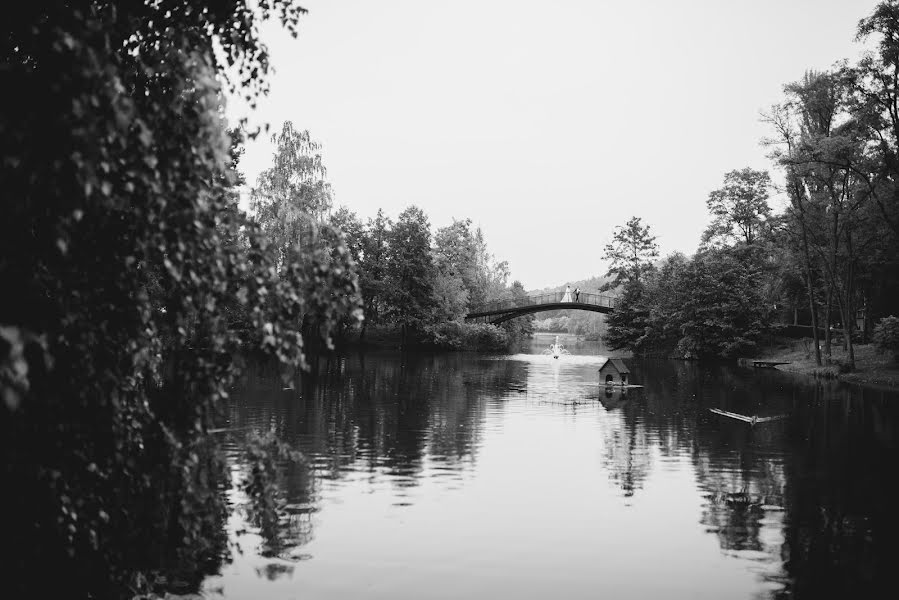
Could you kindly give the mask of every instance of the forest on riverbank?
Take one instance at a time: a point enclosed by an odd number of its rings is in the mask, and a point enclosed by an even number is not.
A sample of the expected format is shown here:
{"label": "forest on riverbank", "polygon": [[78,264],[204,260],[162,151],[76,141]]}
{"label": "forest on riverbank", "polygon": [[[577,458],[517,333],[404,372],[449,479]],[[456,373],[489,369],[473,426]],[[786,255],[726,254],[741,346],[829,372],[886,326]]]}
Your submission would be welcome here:
{"label": "forest on riverbank", "polygon": [[[899,349],[897,323],[889,316],[899,314],[899,42],[899,4],[884,1],[857,25],[858,41],[876,41],[876,49],[854,63],[842,61],[826,72],[809,71],[784,87],[784,100],[762,112],[771,134],[764,142],[781,179],[775,184],[768,172],[745,168],[726,173],[722,186],[707,196],[710,221],[697,252],[691,258],[677,252],[658,261],[658,249],[649,227],[636,217],[617,230],[603,257],[611,263],[612,286],[620,290],[618,308],[608,319],[607,343],[616,348],[628,348],[637,354],[686,358],[730,358],[748,354],[771,342],[785,324],[802,326],[812,340],[809,351],[818,366],[829,363],[836,343],[844,348],[838,369],[851,372],[855,367],[855,345],[873,341],[890,354]],[[783,202],[783,210],[775,210],[769,201],[774,193]]]}
{"label": "forest on riverbank", "polygon": [[327,179],[321,148],[308,131],[299,131],[288,121],[272,139],[275,149],[271,167],[261,173],[250,192],[249,213],[277,246],[285,248],[298,239],[312,238],[318,230],[332,228],[339,232],[350,263],[347,268],[358,281],[363,320],[343,322],[337,342],[451,350],[461,349],[502,351],[531,334],[531,319],[518,319],[498,325],[464,323],[463,316],[488,302],[522,297],[527,294],[519,281],[511,282],[508,262],[496,260],[489,251],[483,231],[467,219],[454,219],[452,223],[433,231],[428,216],[418,206],[410,206],[394,220],[379,209],[375,217],[364,220],[346,207],[334,208],[332,191]]}

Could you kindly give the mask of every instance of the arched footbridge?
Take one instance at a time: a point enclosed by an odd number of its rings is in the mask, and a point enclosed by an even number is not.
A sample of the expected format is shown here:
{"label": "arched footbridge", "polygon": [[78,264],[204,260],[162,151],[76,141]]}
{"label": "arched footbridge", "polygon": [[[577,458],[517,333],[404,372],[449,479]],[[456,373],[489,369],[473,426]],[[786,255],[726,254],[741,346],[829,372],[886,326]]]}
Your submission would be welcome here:
{"label": "arched footbridge", "polygon": [[565,300],[565,292],[555,292],[508,300],[495,301],[477,308],[464,317],[466,321],[491,323],[498,324],[513,318],[535,313],[554,310],[567,309],[583,310],[602,313],[609,313],[615,310],[616,297],[581,292],[576,299],[574,294],[570,294],[571,300]]}

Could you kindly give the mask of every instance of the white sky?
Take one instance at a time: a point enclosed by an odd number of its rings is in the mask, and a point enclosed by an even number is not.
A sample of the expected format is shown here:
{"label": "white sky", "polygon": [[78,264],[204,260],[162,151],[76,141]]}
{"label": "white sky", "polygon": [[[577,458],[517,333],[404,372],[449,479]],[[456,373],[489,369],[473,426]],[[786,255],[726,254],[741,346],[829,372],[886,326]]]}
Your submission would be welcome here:
{"label": "white sky", "polygon": [[[414,203],[430,216],[433,231],[457,218],[470,218],[484,230],[491,252],[510,263],[513,277],[533,289],[605,273],[602,250],[616,227],[635,214],[653,227],[663,256],[672,251],[694,252],[707,222],[705,200],[729,170],[745,167],[771,168],[758,141],[768,133],[758,113],[782,99],[782,84],[799,79],[807,68],[825,69],[841,58],[857,58],[862,48],[852,41],[857,21],[871,12],[878,0],[594,0],[545,2],[494,0],[440,2],[420,0],[301,0],[308,10],[298,40],[273,25],[263,30],[277,72],[271,78],[271,92],[251,115],[235,103],[228,108],[231,118],[248,114],[254,124],[270,123],[274,131],[287,119],[320,141],[337,205],[345,205],[365,219],[382,207],[392,217]],[[248,147],[242,166],[250,183],[270,163],[273,146],[262,136]]]}

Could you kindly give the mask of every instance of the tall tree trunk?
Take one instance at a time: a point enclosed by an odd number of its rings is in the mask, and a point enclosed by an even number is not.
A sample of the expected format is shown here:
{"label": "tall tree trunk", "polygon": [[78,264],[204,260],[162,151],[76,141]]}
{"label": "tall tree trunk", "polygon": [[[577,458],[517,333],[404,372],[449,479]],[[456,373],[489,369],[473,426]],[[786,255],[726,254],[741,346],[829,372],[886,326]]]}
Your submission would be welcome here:
{"label": "tall tree trunk", "polygon": [[855,359],[854,346],[852,338],[852,332],[854,328],[855,320],[854,300],[855,294],[855,259],[851,229],[847,227],[846,232],[847,262],[847,278],[845,288],[845,307],[844,326],[843,331],[846,342],[850,369],[855,370]]}
{"label": "tall tree trunk", "polygon": [[[832,333],[831,329],[832,323],[831,315],[833,308],[834,295],[836,294],[838,306],[840,302],[840,289],[838,275],[839,226],[840,210],[834,209],[832,213],[831,231],[831,241],[829,251],[829,257],[824,257],[825,267],[830,275],[825,277],[826,299],[825,350],[829,362],[832,355]],[[831,207],[838,206],[837,195],[832,186],[827,185],[832,201]],[[840,306],[840,312],[842,320],[842,310]]]}
{"label": "tall tree trunk", "polygon": [[829,363],[832,355],[832,324],[831,319],[833,291],[828,285],[825,294],[825,309],[823,322],[824,332],[824,353],[827,359]]}
{"label": "tall tree trunk", "polygon": [[843,333],[845,346],[846,345],[847,350],[848,364],[850,370],[855,370],[855,360],[854,345],[852,339],[852,334],[854,327],[851,303],[847,302],[845,309]]}
{"label": "tall tree trunk", "polygon": [[814,294],[814,289],[812,273],[812,264],[808,238],[808,234],[804,208],[802,200],[804,191],[798,175],[792,169],[788,169],[788,180],[792,187],[790,197],[794,208],[797,212],[797,218],[799,222],[801,235],[803,255],[805,266],[806,285],[808,294],[811,319],[813,341],[815,348],[815,359],[818,366],[822,365],[816,305]]}
{"label": "tall tree trunk", "polygon": [[362,324],[359,339],[360,343],[364,341],[367,328],[368,324],[375,316],[373,308],[374,301],[370,298],[366,304],[364,311]]}
{"label": "tall tree trunk", "polygon": [[811,266],[811,260],[804,221],[802,224],[802,237],[805,263],[806,273],[806,282],[810,306],[811,321],[815,351],[816,364],[821,367],[822,363],[816,304],[814,298],[814,291]]}
{"label": "tall tree trunk", "polygon": [[854,349],[852,345],[851,335],[852,329],[851,308],[847,299],[848,293],[838,297],[839,310],[841,319],[843,322],[842,331],[845,349],[847,356],[847,365],[850,370],[854,370],[855,366],[854,353]]}
{"label": "tall tree trunk", "polygon": [[861,330],[862,336],[861,343],[865,344],[869,343],[869,332],[868,321],[867,300],[868,294],[866,285],[866,289],[863,293],[862,302],[862,319]]}

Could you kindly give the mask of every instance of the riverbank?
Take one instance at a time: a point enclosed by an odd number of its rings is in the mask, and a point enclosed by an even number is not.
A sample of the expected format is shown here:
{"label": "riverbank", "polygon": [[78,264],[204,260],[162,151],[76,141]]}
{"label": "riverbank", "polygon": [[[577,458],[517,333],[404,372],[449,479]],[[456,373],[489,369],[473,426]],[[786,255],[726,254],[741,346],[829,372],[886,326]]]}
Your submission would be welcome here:
{"label": "riverbank", "polygon": [[[465,323],[453,321],[430,326],[417,333],[410,332],[406,340],[406,350],[443,351],[502,352],[519,343],[524,337],[509,334],[505,329],[494,325],[479,323]],[[360,338],[361,330],[350,331],[337,342],[343,347],[358,348],[401,349],[403,345],[403,334],[401,328],[394,326],[371,326],[366,329],[365,338]]]}
{"label": "riverbank", "polygon": [[899,366],[889,354],[880,353],[872,344],[855,345],[855,371],[842,373],[847,354],[841,344],[834,344],[828,365],[827,357],[822,355],[823,366],[819,366],[815,363],[813,342],[809,340],[785,340],[775,346],[765,349],[757,356],[748,360],[753,360],[788,363],[776,366],[780,370],[865,385],[899,388]]}

